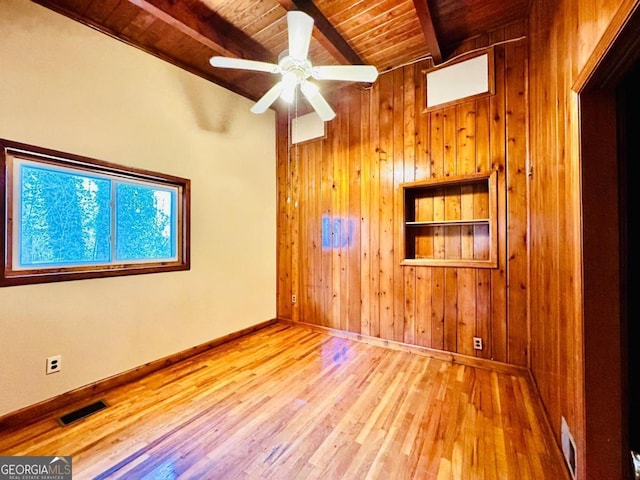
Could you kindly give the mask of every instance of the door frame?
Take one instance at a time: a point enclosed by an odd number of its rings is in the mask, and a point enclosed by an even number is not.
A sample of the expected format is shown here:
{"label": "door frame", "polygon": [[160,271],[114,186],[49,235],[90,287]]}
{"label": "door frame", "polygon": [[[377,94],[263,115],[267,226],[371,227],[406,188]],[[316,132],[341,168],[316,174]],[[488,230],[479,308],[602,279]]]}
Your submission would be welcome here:
{"label": "door frame", "polygon": [[627,73],[640,57],[640,1],[626,1],[621,6],[573,85],[573,90],[578,94],[582,213],[583,325],[585,453],[584,457],[586,476],[590,479],[613,478],[629,478],[628,423],[626,388],[626,305],[624,305],[626,282],[623,277],[621,242],[620,215],[627,211],[620,201],[621,187],[618,176],[621,153],[618,144],[618,130],[617,87]]}

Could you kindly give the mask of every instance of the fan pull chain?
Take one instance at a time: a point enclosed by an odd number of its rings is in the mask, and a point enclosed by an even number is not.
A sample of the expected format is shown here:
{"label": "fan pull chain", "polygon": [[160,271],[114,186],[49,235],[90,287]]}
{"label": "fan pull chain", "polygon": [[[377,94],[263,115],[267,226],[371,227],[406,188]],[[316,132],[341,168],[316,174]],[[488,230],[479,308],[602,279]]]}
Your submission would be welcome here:
{"label": "fan pull chain", "polygon": [[290,168],[291,160],[292,138],[292,126],[291,107],[292,106],[288,105],[287,110],[287,153],[286,176],[287,200],[288,205],[291,201],[291,189]]}

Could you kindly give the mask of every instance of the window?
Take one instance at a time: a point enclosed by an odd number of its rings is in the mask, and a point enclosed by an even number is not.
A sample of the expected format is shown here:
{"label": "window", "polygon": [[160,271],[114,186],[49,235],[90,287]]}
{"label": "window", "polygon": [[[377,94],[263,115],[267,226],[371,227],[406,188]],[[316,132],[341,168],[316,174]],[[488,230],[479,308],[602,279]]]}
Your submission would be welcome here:
{"label": "window", "polygon": [[450,64],[439,66],[424,72],[423,78],[425,83],[424,88],[426,95],[426,110],[430,111],[461,102],[479,98],[495,93],[494,56],[492,48],[483,53],[475,56],[463,55],[460,60]]}
{"label": "window", "polygon": [[189,180],[142,170],[118,166],[110,163],[35,147],[0,139],[2,171],[2,214],[4,233],[1,286],[189,269]]}

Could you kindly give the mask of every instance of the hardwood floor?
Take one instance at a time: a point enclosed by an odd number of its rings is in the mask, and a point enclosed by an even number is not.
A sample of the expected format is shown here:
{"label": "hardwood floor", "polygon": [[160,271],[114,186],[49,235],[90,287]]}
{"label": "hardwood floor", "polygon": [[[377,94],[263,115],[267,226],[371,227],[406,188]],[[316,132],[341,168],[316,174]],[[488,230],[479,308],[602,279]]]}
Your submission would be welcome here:
{"label": "hardwood floor", "polygon": [[[16,430],[0,432],[0,455],[72,455],[74,479],[290,479],[569,479],[539,412],[538,400],[533,396],[527,378],[346,340],[298,326],[276,324],[101,395],[110,407],[63,428],[54,417]],[[97,399],[89,399],[71,410]]]}

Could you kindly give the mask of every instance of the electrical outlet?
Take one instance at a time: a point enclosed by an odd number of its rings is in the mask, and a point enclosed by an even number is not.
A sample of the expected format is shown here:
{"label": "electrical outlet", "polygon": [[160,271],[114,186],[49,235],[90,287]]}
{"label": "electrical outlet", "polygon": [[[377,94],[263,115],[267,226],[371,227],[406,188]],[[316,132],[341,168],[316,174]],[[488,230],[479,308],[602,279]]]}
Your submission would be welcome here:
{"label": "electrical outlet", "polygon": [[47,357],[46,362],[46,373],[47,375],[55,373],[61,371],[62,364],[61,355],[54,355],[56,356]]}
{"label": "electrical outlet", "polygon": [[483,348],[483,341],[481,337],[473,337],[473,345],[475,350],[482,350]]}
{"label": "electrical outlet", "polygon": [[295,294],[294,293],[291,297],[291,301],[293,305],[294,304],[297,302],[297,298]]}
{"label": "electrical outlet", "polygon": [[561,416],[561,445],[563,454],[571,475],[574,480],[576,477],[576,467],[577,463],[575,442],[571,433],[567,422],[565,418]]}

